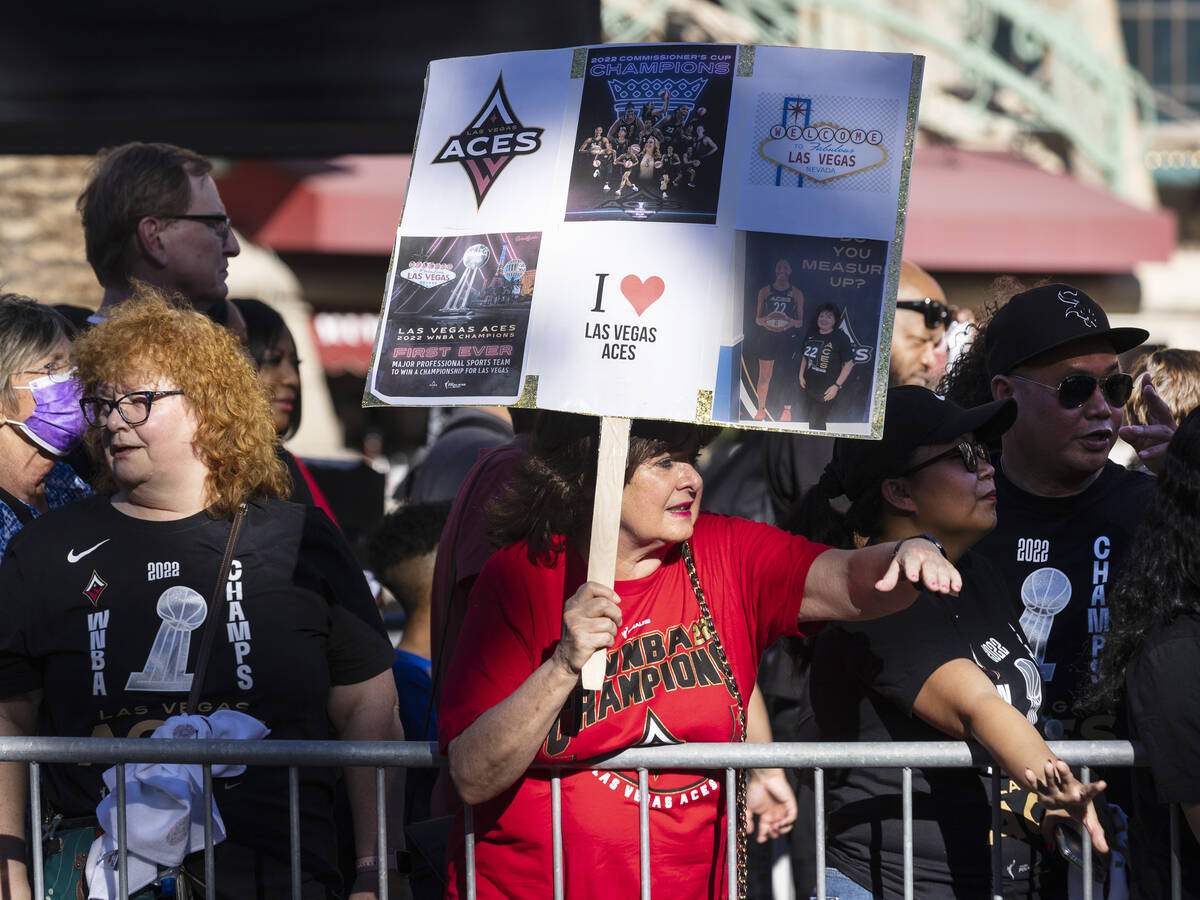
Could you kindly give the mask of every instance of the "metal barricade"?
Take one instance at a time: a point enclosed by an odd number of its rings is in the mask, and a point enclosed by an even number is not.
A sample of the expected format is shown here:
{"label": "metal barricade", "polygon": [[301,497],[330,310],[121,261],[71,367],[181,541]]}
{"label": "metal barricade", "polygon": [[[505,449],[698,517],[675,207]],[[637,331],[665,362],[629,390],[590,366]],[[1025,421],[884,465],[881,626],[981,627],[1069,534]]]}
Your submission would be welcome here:
{"label": "metal barricade", "polygon": [[[650,770],[725,770],[727,847],[736,847],[735,783],[739,768],[812,768],[815,792],[817,898],[825,900],[825,768],[893,767],[902,769],[903,853],[905,898],[913,897],[912,820],[912,768],[978,768],[994,766],[988,754],[978,745],[955,742],[897,742],[893,743],[799,743],[743,744],[701,743],[627,750],[601,760],[554,766],[551,772],[551,816],[553,839],[552,883],[555,900],[564,898],[561,782],[563,770],[637,771],[639,788],[640,880],[642,900],[651,900],[653,884],[648,781]],[[217,741],[30,737],[0,739],[0,761],[29,763],[31,821],[41,822],[40,764],[51,763],[86,763],[117,766],[119,896],[127,897],[126,867],[127,857],[124,769],[129,764],[156,762],[202,765],[206,814],[204,827],[206,891],[213,898],[216,878],[212,846],[212,764],[287,766],[289,773],[289,807],[293,897],[300,897],[300,847],[297,769],[306,766],[356,766],[376,769],[377,857],[384,859],[388,848],[384,769],[393,767],[438,768],[447,764],[434,743],[254,741]],[[1123,767],[1145,764],[1141,748],[1126,741],[1052,742],[1050,748],[1071,765],[1080,767],[1082,781],[1090,781],[1090,766]],[[475,833],[470,807],[465,808],[465,875],[468,898],[475,898]],[[1173,807],[1170,824],[1172,898],[1181,896],[1178,813]],[[1090,900],[1092,893],[1090,837],[1083,832],[1083,897]],[[994,769],[991,781],[993,834],[999,833],[1001,773]],[[43,897],[41,840],[31,840],[36,897]],[[1000,844],[993,840],[993,897],[1000,897]],[[730,897],[737,897],[736,853],[726,853]],[[379,897],[387,899],[386,871],[380,870]]]}

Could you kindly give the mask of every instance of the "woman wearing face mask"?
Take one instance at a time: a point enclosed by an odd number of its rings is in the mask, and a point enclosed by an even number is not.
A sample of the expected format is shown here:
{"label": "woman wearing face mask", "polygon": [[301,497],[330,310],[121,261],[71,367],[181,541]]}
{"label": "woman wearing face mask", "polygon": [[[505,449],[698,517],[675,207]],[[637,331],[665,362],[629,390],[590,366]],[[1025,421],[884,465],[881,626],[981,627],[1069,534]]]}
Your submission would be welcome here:
{"label": "woman wearing face mask", "polygon": [[69,324],[58,312],[27,297],[9,293],[0,295],[0,433],[0,559],[12,535],[31,520],[53,508],[89,495],[89,488],[62,458],[76,445],[86,428],[78,401],[80,390],[70,374],[70,351]]}
{"label": "woman wearing face mask", "polygon": [[[302,399],[298,357],[294,339],[283,318],[275,309],[257,299],[235,298],[230,301],[244,318],[247,332],[246,343],[262,381],[271,396],[271,409],[276,432],[284,442],[294,436],[301,422]],[[295,455],[281,447],[279,451],[280,457],[287,467],[292,480],[291,501],[319,507],[336,523],[332,509],[309,471]]]}
{"label": "woman wearing face mask", "polygon": [[[996,401],[967,410],[916,385],[889,390],[883,440],[836,440],[833,459],[788,524],[811,539],[846,547],[895,541],[917,533],[936,540],[963,577],[961,595],[951,600],[925,590],[909,608],[877,621],[833,624],[815,640],[808,696],[821,741],[906,741],[975,740],[984,746],[1008,776],[1002,782],[1001,885],[991,886],[989,777],[973,770],[913,768],[913,878],[920,896],[934,900],[989,896],[1033,898],[1066,897],[1065,866],[1047,864],[1036,851],[1061,828],[1087,827],[1098,850],[1108,849],[1090,800],[1105,783],[1081,784],[1047,746],[1035,728],[1043,685],[997,575],[969,549],[996,526],[994,471],[986,455],[986,443],[1011,427],[1017,413],[1013,401]],[[859,768],[832,772],[827,798],[827,892],[844,900],[880,900],[904,896],[901,770]],[[844,515],[830,501],[843,496],[851,503]]]}

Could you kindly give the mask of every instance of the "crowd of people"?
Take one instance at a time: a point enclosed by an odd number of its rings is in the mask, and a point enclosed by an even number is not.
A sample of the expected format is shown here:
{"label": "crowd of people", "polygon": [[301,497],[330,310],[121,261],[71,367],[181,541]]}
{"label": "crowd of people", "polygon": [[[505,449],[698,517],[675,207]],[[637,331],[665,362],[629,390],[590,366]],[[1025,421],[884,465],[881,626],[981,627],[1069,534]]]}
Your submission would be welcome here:
{"label": "crowd of people", "polygon": [[[393,770],[386,783],[389,853],[378,855],[375,774],[320,766],[299,770],[300,897],[367,899],[384,877],[391,896],[468,896],[532,898],[551,895],[551,766],[597,759],[629,747],[693,742],[978,740],[1004,774],[999,833],[992,833],[991,778],[981,770],[913,769],[911,850],[917,897],[989,896],[997,844],[1004,897],[1075,897],[1088,844],[1103,897],[1166,897],[1169,806],[1180,805],[1184,897],[1200,897],[1200,692],[1193,686],[1200,611],[1196,525],[1200,481],[1200,353],[1164,348],[1143,355],[1126,374],[1119,359],[1148,340],[1142,328],[1112,327],[1099,303],[1066,283],[1012,290],[969,325],[930,275],[906,260],[901,268],[882,441],[759,432],[711,453],[714,428],[634,420],[624,472],[613,587],[588,579],[599,425],[591,416],[494,408],[459,411],[401,489],[401,504],[355,549],[305,463],[283,448],[303,410],[295,341],[279,313],[260,301],[227,297],[227,262],[241,250],[204,157],[168,144],[130,144],[101,155],[79,203],[89,259],[104,292],[95,310],[60,309],[9,293],[0,305],[0,735],[136,736],[437,741],[449,760],[446,775]],[[741,897],[766,897],[763,847],[789,839],[797,897],[813,892],[813,813],[806,773],[763,769],[739,776],[733,798],[719,770],[654,772],[647,799],[656,893],[725,898],[727,859],[736,856]],[[97,765],[42,766],[43,821],[28,822],[27,766],[0,764],[0,895],[30,897],[30,843],[41,839],[55,895],[104,891],[115,866],[104,818],[113,776]],[[826,773],[827,892],[844,900],[905,896],[901,772],[856,767]],[[561,775],[563,874],[567,897],[636,896],[640,879],[638,773],[572,767]],[[217,896],[245,898],[292,894],[287,768],[257,767],[230,774],[218,792]],[[607,187],[629,188],[647,163],[661,193],[686,179],[690,150],[704,147],[703,109],[684,114],[664,106],[627,111],[580,146]],[[203,855],[132,802],[130,891],[142,898],[206,889]],[[800,322],[811,304],[817,344],[836,324],[837,304],[791,289],[785,260],[760,295],[758,317]],[[1046,741],[1137,739],[1149,766],[1080,776]],[[804,352],[799,380],[815,423],[853,362]],[[597,650],[607,657],[602,689],[583,691],[579,673]],[[403,609],[404,631],[393,647],[379,610],[386,595]],[[468,874],[463,804],[472,807],[474,870]],[[1128,466],[1109,459],[1119,436],[1133,450]],[[207,802],[175,787],[172,803]],[[727,842],[731,801],[739,840]],[[757,372],[764,397],[773,372]]]}

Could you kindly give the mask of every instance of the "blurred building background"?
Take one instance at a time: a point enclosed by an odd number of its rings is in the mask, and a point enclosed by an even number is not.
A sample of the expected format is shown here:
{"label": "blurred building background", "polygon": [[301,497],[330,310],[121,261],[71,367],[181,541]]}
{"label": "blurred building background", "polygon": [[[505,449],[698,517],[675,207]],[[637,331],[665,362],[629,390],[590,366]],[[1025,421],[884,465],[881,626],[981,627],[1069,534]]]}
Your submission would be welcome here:
{"label": "blurred building background", "polygon": [[[85,262],[74,199],[83,183],[88,156],[101,146],[135,138],[173,140],[219,158],[219,187],[245,249],[230,265],[230,296],[257,296],[285,310],[304,358],[305,421],[292,449],[308,456],[356,455],[374,433],[388,455],[413,454],[425,441],[428,423],[424,410],[361,409],[360,402],[395,229],[404,202],[423,68],[430,57],[596,42],[725,41],[920,53],[927,57],[905,245],[905,255],[935,272],[953,303],[979,309],[996,275],[1071,280],[1099,299],[1115,320],[1137,319],[1157,343],[1200,348],[1200,210],[1200,0],[591,0],[499,15],[479,2],[380,14],[308,0],[279,8],[251,2],[222,28],[221,41],[193,57],[169,40],[161,65],[187,85],[230,91],[232,99],[200,105],[196,116],[138,117],[140,89],[106,68],[103,81],[125,104],[112,115],[75,101],[65,77],[88,78],[96,59],[58,63],[93,43],[85,20],[77,36],[55,34],[54,49],[32,42],[0,37],[0,128],[0,212],[0,283],[48,302],[98,303],[100,292]],[[41,94],[28,81],[30,62],[40,52],[64,67]],[[149,4],[123,0],[117,4],[146,27]],[[280,94],[248,103],[243,95],[261,84]],[[150,24],[174,29],[180,22],[161,15]]]}

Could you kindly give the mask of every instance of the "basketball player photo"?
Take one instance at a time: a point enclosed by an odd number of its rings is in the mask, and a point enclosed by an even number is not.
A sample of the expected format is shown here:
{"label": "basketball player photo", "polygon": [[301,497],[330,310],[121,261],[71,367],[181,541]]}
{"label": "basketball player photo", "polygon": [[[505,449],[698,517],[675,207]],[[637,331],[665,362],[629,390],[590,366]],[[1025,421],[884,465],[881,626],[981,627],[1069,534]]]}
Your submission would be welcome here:
{"label": "basketball player photo", "polygon": [[737,46],[715,45],[603,47],[589,48],[568,193],[565,221],[641,221],[713,224],[716,218]]}
{"label": "basketball player photo", "polygon": [[740,231],[745,241],[745,261],[740,372],[730,411],[730,422],[753,422],[801,431],[861,430],[868,419],[876,380],[878,336],[886,281],[888,243],[881,241]]}

